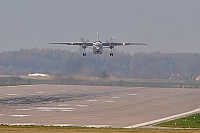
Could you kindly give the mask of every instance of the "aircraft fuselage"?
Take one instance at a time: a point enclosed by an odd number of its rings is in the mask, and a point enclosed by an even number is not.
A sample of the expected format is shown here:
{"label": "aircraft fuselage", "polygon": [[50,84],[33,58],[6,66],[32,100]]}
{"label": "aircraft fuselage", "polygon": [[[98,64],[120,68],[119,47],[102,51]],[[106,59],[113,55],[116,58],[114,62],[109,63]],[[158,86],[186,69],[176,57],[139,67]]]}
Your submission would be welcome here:
{"label": "aircraft fuselage", "polygon": [[96,54],[102,54],[103,52],[103,43],[100,41],[95,41],[93,44],[93,53]]}

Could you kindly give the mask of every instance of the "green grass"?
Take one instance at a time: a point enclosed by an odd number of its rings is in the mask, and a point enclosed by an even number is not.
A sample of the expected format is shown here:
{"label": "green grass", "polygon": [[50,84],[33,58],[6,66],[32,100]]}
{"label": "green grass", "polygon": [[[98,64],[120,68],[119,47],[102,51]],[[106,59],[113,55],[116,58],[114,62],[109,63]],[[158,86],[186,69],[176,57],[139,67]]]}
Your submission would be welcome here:
{"label": "green grass", "polygon": [[167,127],[182,128],[200,128],[200,113],[196,114],[194,114],[190,116],[181,118],[179,119],[174,120],[167,122],[162,123],[155,126]]}
{"label": "green grass", "polygon": [[2,126],[4,125],[0,126],[0,133],[200,133],[200,130],[172,130],[164,129],[166,130],[156,129],[131,129],[113,128],[94,128],[76,127],[53,127],[37,126]]}

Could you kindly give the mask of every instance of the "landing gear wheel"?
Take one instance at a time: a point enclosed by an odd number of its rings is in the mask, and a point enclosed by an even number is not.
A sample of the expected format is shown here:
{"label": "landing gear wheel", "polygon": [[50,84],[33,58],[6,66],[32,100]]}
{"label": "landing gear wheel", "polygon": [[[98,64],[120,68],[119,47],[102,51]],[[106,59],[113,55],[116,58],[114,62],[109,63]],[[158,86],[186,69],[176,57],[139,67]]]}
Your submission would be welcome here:
{"label": "landing gear wheel", "polygon": [[113,53],[110,53],[110,56],[113,56]]}
{"label": "landing gear wheel", "polygon": [[83,56],[86,56],[86,53],[83,53]]}

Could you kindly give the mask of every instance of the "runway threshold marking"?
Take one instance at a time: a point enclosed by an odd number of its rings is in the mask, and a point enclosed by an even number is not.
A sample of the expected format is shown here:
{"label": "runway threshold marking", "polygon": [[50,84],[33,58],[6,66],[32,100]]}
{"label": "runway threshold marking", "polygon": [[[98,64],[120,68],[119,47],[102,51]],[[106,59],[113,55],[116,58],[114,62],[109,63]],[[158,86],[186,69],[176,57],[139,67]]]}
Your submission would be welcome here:
{"label": "runway threshold marking", "polygon": [[175,115],[163,118],[151,121],[138,124],[136,124],[131,126],[123,127],[126,128],[136,128],[150,125],[158,123],[165,121],[171,120],[185,116],[199,112],[200,112],[200,108],[187,112]]}

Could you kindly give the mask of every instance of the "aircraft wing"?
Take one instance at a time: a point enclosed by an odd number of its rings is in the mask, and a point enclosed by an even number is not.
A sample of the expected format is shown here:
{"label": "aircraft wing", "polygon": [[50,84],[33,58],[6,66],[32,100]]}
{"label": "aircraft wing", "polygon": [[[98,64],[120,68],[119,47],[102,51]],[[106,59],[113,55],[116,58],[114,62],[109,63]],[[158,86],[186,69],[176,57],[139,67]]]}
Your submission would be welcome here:
{"label": "aircraft wing", "polygon": [[[127,43],[115,42],[117,43],[113,42],[115,43],[111,43],[115,45],[113,46],[118,46],[131,45],[146,45],[148,44],[140,43]],[[110,43],[106,42],[107,43],[103,43],[104,46],[110,46]]]}
{"label": "aircraft wing", "polygon": [[86,46],[93,46],[93,43],[91,42],[85,42],[87,43],[81,42],[55,42],[53,43],[48,43],[51,44],[55,44],[68,45],[77,46],[75,45],[83,46],[81,45],[86,44]]}

